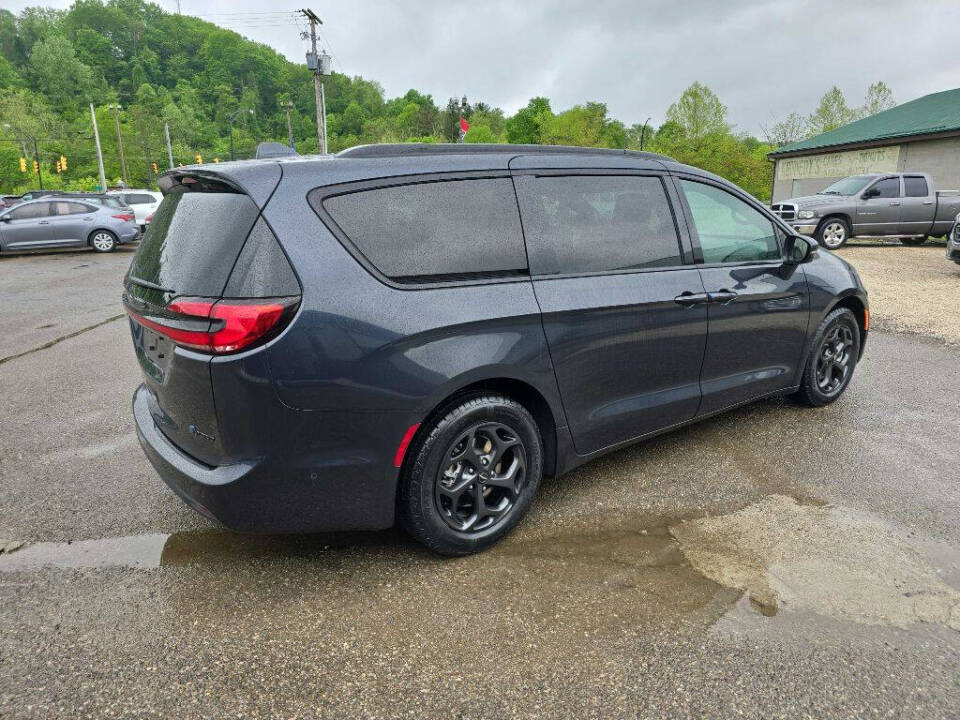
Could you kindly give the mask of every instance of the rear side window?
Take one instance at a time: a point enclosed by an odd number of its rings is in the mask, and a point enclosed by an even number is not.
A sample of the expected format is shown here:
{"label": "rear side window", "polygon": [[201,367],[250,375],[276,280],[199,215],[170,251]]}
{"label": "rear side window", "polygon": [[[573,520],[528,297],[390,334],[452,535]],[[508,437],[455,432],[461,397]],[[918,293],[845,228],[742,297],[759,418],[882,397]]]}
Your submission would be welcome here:
{"label": "rear side window", "polygon": [[924,197],[928,196],[928,186],[925,178],[917,176],[905,176],[904,179],[906,197]]}
{"label": "rear side window", "polygon": [[525,271],[527,262],[513,187],[510,178],[489,178],[430,182],[378,188],[329,197],[323,200],[323,207],[362,256],[387,277],[403,281],[444,279],[450,276],[486,274],[507,274]]}
{"label": "rear side window", "polygon": [[259,213],[257,206],[245,194],[225,192],[186,192],[176,187],[166,195],[158,208],[131,264],[129,276],[178,295],[219,296],[225,287],[229,273]]}
{"label": "rear side window", "polygon": [[576,176],[523,177],[517,180],[530,255],[531,271],[535,274],[576,273],[666,267],[681,264],[679,241],[671,209],[660,177],[627,176]]}
{"label": "rear side window", "polygon": [[55,210],[54,214],[62,216],[84,214],[93,211],[93,209],[82,203],[60,201],[52,204]]}

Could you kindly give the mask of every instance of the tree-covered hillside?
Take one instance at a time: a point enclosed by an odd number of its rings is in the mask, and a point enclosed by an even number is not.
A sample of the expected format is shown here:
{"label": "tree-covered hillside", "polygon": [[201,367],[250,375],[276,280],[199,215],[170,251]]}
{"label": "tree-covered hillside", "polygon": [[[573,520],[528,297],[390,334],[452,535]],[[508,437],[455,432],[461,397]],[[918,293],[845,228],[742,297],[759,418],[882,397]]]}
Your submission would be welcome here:
{"label": "tree-covered hillside", "polygon": [[[88,104],[95,104],[108,182],[115,185],[123,176],[116,129],[118,115],[130,186],[154,185],[153,163],[162,171],[168,167],[163,127],[169,124],[176,163],[191,164],[230,157],[230,118],[235,117],[236,157],[251,157],[259,140],[287,141],[287,126],[282,104],[293,102],[293,133],[300,153],[317,152],[312,75],[304,65],[290,62],[271,48],[194,17],[171,14],[144,0],[79,0],[67,11],[31,8],[16,15],[0,9],[0,192],[15,192],[37,187],[32,139],[36,138],[45,187],[92,188],[98,175]],[[388,99],[376,81],[336,73],[325,79],[330,151],[362,143],[420,141],[455,142],[461,111],[472,124],[466,142],[550,143],[623,148],[649,148],[728,177],[761,198],[769,194],[772,165],[764,159],[771,145],[733,132],[724,106],[710,89],[694,83],[669,110],[660,129],[625,124],[610,117],[603,102],[589,102],[558,112],[546,98],[537,97],[511,117],[480,100],[466,103],[460,97],[438,101],[411,88],[404,96]],[[786,142],[785,135],[803,133],[853,114],[834,87],[835,95],[809,123],[795,114],[773,127],[772,140]],[[67,169],[58,174],[55,166],[61,155],[67,159]],[[27,158],[27,172],[21,172],[20,157]]]}

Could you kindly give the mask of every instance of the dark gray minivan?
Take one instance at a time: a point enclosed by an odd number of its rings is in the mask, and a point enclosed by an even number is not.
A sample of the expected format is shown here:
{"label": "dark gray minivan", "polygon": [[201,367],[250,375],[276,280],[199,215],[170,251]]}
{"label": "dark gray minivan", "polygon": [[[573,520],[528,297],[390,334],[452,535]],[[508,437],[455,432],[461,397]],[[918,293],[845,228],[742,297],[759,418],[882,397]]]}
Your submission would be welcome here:
{"label": "dark gray minivan", "polygon": [[144,382],[134,394],[133,410],[142,447],[162,478],[193,508],[236,529],[293,532],[391,527],[396,521],[436,552],[461,555],[485,548],[507,533],[527,511],[543,476],[557,476],[608,451],[759,398],[791,393],[808,405],[829,404],[845,390],[864,349],[869,319],[866,292],[852,266],[794,232],[752,197],[718,177],[650,153],[543,146],[388,145],[356,147],[331,157],[278,159],[175,169],[161,177],[164,199],[125,277],[124,301]]}

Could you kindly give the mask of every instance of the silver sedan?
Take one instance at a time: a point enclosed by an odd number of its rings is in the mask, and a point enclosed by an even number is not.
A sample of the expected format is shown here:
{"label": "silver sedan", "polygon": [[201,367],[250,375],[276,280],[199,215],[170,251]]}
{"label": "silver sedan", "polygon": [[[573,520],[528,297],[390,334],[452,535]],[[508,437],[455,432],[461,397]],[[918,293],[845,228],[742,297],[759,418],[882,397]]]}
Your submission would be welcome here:
{"label": "silver sedan", "polygon": [[45,197],[40,199],[24,202],[5,210],[0,210],[0,252],[15,252],[87,246],[98,252],[110,252],[119,244],[135,241],[139,236],[139,229],[132,209],[106,206],[82,199],[65,197]]}

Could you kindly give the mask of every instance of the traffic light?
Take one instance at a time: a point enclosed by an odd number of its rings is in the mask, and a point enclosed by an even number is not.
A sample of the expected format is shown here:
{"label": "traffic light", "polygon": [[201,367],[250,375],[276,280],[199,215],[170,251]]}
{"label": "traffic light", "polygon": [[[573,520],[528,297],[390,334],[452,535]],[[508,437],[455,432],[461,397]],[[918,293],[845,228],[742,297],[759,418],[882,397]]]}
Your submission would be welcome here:
{"label": "traffic light", "polygon": [[152,170],[155,175],[158,174],[158,168],[157,163],[152,163],[151,166]]}
{"label": "traffic light", "polygon": [[39,174],[39,165],[37,160],[33,160],[33,169],[34,173]]}
{"label": "traffic light", "polygon": [[23,174],[27,172],[27,162],[26,158],[22,157],[20,157],[19,162],[20,170]]}
{"label": "traffic light", "polygon": [[65,156],[61,154],[60,159],[60,166],[62,171],[66,171],[67,169],[67,160]]}
{"label": "traffic light", "polygon": [[198,164],[203,164],[202,155],[198,153],[196,156],[196,163]]}
{"label": "traffic light", "polygon": [[219,157],[215,157],[213,161],[215,162],[213,163],[219,163],[220,161]]}
{"label": "traffic light", "polygon": [[58,159],[55,165],[56,171],[59,175],[62,171],[62,168],[61,163]]}

